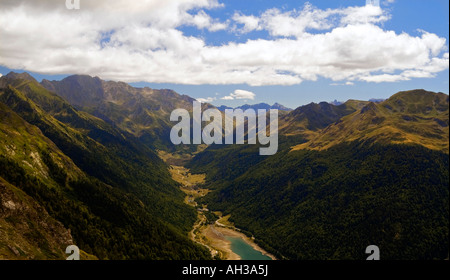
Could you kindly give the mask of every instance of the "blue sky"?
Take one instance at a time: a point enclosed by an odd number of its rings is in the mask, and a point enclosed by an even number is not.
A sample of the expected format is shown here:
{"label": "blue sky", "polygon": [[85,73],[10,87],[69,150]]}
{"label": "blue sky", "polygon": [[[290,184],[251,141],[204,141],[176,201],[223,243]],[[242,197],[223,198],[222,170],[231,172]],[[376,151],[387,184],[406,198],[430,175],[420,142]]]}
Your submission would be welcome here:
{"label": "blue sky", "polygon": [[63,0],[5,1],[0,2],[0,38],[4,38],[0,47],[0,74],[4,75],[10,71],[29,71],[39,82],[42,78],[59,80],[70,74],[87,74],[109,80],[121,80],[140,87],[169,88],[216,105],[238,106],[247,103],[279,103],[292,108],[312,102],[355,99],[386,98],[399,91],[420,88],[449,94],[448,74],[449,2],[445,0],[380,0],[380,7],[367,7],[364,0],[296,1],[236,0],[135,1],[115,0],[82,1],[80,10],[66,10]]}

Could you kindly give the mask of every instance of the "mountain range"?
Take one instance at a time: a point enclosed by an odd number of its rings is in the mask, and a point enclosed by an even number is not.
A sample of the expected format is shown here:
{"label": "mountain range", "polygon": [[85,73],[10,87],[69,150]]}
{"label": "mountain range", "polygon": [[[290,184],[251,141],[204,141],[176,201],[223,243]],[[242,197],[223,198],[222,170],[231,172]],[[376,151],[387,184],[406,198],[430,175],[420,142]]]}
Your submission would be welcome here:
{"label": "mountain range", "polygon": [[276,109],[282,111],[292,111],[292,109],[290,108],[288,108],[278,103],[274,103],[273,105],[270,105],[266,103],[258,103],[260,104],[255,104],[251,105],[247,104],[234,108],[223,105],[222,105],[216,108],[220,110],[221,111],[225,111],[225,109],[240,109],[244,111],[248,109],[252,109],[256,111],[256,110],[261,109],[269,110],[272,109]]}
{"label": "mountain range", "polygon": [[[167,164],[158,155],[159,151],[176,154],[193,173],[206,173],[206,187],[212,191],[199,201],[230,216],[230,220],[245,232],[254,236],[257,243],[280,259],[363,259],[367,245],[376,244],[381,248],[383,259],[442,259],[448,257],[449,195],[449,98],[447,94],[418,90],[398,92],[386,100],[367,101],[351,100],[334,105],[326,102],[308,104],[292,110],[277,103],[271,106],[267,104],[245,105],[239,109],[277,109],[284,112],[279,116],[279,150],[274,156],[258,156],[259,145],[211,145],[202,150],[194,145],[173,145],[170,140],[170,114],[174,109],[183,108],[191,112],[194,99],[167,89],[136,88],[122,82],[104,81],[97,77],[74,75],[58,81],[44,80],[40,83],[28,74],[11,72],[0,79],[0,259],[63,259],[66,246],[75,243],[83,250],[82,258],[90,259],[211,259],[209,251],[187,238],[196,218],[196,209],[184,203],[184,194],[170,175]],[[215,107],[203,103],[203,109]]]}

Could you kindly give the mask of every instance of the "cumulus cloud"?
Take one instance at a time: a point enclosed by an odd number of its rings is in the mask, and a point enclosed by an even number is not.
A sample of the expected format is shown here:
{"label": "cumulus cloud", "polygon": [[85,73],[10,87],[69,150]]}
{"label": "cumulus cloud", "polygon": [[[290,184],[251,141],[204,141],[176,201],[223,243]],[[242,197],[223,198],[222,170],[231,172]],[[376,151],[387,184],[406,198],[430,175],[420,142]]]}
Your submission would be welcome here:
{"label": "cumulus cloud", "polygon": [[390,17],[387,13],[382,10],[379,6],[368,5],[359,7],[350,7],[346,8],[321,10],[316,8],[307,2],[301,11],[294,10],[283,12],[275,8],[267,10],[259,17],[251,15],[245,15],[237,13],[233,16],[233,20],[237,23],[243,25],[238,31],[242,33],[247,33],[256,30],[267,30],[272,36],[291,37],[301,37],[309,34],[305,33],[310,30],[328,30],[334,27],[350,24],[373,23],[379,23],[387,21]]}
{"label": "cumulus cloud", "polygon": [[238,89],[234,91],[234,92],[227,96],[222,97],[221,99],[224,100],[244,99],[249,100],[254,100],[256,95],[252,92]]}
{"label": "cumulus cloud", "polygon": [[[232,18],[235,23],[242,25],[242,26],[239,30],[240,33],[247,33],[256,30],[261,30],[262,28],[259,24],[260,19],[256,17],[251,15],[247,16],[239,13],[235,13]],[[235,26],[235,30],[237,29]]]}
{"label": "cumulus cloud", "polygon": [[[47,74],[88,74],[108,79],[129,82],[143,81],[160,83],[199,84],[289,85],[298,84],[306,80],[315,82],[320,76],[342,84],[358,81],[375,82],[392,82],[418,78],[429,78],[448,68],[449,61],[447,40],[424,30],[415,36],[383,29],[382,24],[390,19],[390,15],[378,6],[349,7],[321,10],[307,3],[301,10],[282,11],[278,9],[269,9],[258,15],[249,15],[237,10],[228,20],[224,21],[211,17],[209,11],[224,7],[216,0],[159,0],[135,1],[115,0],[81,1],[81,10],[67,10],[63,0],[1,0],[0,5],[0,65],[15,69],[20,69]],[[206,32],[228,31],[232,34],[245,34],[257,31],[265,31],[270,35],[238,43],[231,41],[218,45],[208,44],[202,36],[187,35],[181,31],[183,26],[192,26]],[[239,95],[235,92],[224,98],[237,99]]]}
{"label": "cumulus cloud", "polygon": [[190,17],[188,17],[187,24],[191,24],[195,26],[200,29],[208,29],[208,30],[213,32],[221,30],[225,30],[228,26],[227,22],[223,23],[216,20],[212,19],[205,11],[201,10],[197,14]]}

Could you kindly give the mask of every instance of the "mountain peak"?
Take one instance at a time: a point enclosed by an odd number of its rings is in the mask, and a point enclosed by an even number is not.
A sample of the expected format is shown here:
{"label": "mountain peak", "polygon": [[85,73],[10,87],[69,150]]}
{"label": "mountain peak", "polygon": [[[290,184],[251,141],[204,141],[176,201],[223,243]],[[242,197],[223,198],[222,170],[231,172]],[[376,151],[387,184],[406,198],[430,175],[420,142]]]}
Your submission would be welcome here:
{"label": "mountain peak", "polygon": [[414,89],[416,90],[402,91],[401,91],[393,95],[385,101],[391,101],[401,99],[406,99],[409,101],[415,102],[420,101],[427,101],[427,98],[440,97],[438,96],[442,97],[446,96],[448,99],[448,95],[447,95],[443,93],[438,93],[421,89]]}
{"label": "mountain peak", "polygon": [[272,109],[276,109],[284,111],[292,111],[293,109],[283,106],[285,105],[280,104],[278,102],[274,103],[271,107]]}
{"label": "mountain peak", "polygon": [[376,107],[375,103],[371,102],[369,103],[361,109],[361,110],[360,114],[364,114],[368,112],[375,112],[377,111],[377,107]]}
{"label": "mountain peak", "polygon": [[30,74],[26,72],[20,73],[18,73],[11,71],[4,77],[11,79],[20,79],[35,82],[37,82],[37,80],[33,78]]}
{"label": "mountain peak", "polygon": [[94,77],[87,75],[80,75],[76,74],[78,75],[72,75],[65,78],[62,80],[70,81],[74,82],[75,81],[79,83],[85,84],[90,83],[100,83],[101,81],[102,80],[98,77]]}
{"label": "mountain peak", "polygon": [[383,106],[389,110],[396,112],[414,113],[415,114],[420,113],[426,115],[446,111],[448,111],[449,97],[447,94],[441,93],[437,93],[420,89],[405,91],[398,92],[385,101],[381,103]]}

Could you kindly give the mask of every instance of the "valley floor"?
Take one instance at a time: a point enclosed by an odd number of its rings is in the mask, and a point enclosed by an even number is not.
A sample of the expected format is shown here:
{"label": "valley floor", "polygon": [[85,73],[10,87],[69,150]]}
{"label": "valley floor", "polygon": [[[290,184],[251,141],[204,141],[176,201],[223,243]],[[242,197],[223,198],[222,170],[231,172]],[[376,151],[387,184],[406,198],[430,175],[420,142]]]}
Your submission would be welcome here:
{"label": "valley floor", "polygon": [[[197,207],[197,220],[189,234],[190,239],[199,244],[206,247],[211,253],[212,257],[224,260],[239,260],[242,258],[231,250],[231,242],[225,237],[240,237],[255,250],[258,251],[276,261],[276,257],[270,254],[256,244],[253,239],[248,237],[237,229],[233,224],[228,221],[229,216],[222,217],[221,212],[215,212],[208,217],[217,216],[219,218],[213,222],[207,219],[207,213],[210,211],[206,205],[199,205],[195,200],[208,194],[210,190],[201,187],[205,179],[205,174],[191,174],[188,169],[182,166],[170,165],[170,172],[174,180],[181,184],[181,190],[186,194],[185,203],[193,207]],[[164,155],[163,159],[167,159],[167,154]]]}

